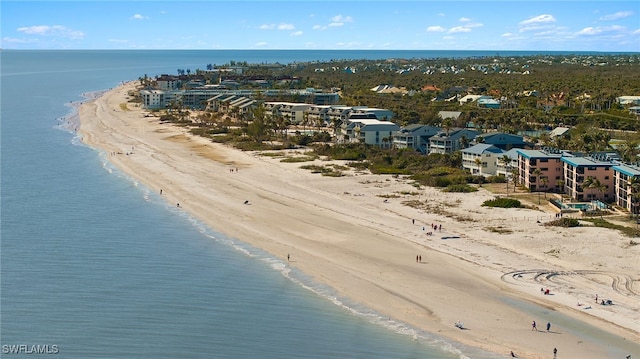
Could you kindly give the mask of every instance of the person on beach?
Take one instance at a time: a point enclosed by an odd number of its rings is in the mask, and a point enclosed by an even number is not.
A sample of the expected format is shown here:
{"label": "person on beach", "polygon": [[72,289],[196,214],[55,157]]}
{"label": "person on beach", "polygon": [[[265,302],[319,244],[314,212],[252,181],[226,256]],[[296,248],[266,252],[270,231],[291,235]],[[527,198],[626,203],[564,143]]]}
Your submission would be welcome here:
{"label": "person on beach", "polygon": [[290,261],[290,254],[287,254],[287,260]]}
{"label": "person on beach", "polygon": [[511,357],[516,358],[516,356],[512,350],[510,353]]}
{"label": "person on beach", "polygon": [[538,331],[537,328],[537,326],[535,320],[532,322],[532,332],[533,330]]}
{"label": "person on beach", "polygon": [[546,326],[546,330],[549,331],[551,327],[551,326],[550,322],[547,322]]}
{"label": "person on beach", "polygon": [[554,354],[553,358],[556,359],[557,357],[557,348],[554,348],[553,351],[553,356]]}

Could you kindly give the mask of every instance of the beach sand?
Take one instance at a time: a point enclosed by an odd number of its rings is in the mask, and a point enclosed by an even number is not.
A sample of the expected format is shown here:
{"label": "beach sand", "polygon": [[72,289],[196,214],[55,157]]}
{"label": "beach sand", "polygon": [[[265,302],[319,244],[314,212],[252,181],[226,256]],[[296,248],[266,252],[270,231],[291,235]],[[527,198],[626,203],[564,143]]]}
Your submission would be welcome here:
{"label": "beach sand", "polygon": [[[567,229],[543,226],[539,223],[555,218],[552,210],[482,208],[481,203],[496,196],[484,190],[471,194],[445,193],[433,188],[417,188],[402,176],[375,175],[349,170],[341,177],[325,177],[300,168],[304,163],[283,163],[281,158],[236,150],[189,134],[184,127],[161,123],[132,103],[127,104],[127,92],[136,85],[131,82],[107,92],[98,99],[84,103],[80,109],[80,133],[85,143],[103,151],[111,162],[123,171],[163,196],[167,202],[180,207],[213,228],[283,259],[289,265],[334,289],[342,296],[410,326],[505,356],[512,350],[521,358],[551,358],[553,348],[558,347],[560,358],[608,358],[621,353],[639,355],[640,291],[640,246],[630,244],[630,239],[613,230],[583,227]],[[553,322],[551,333],[546,332],[544,315],[531,315],[519,302],[538,304],[550,312],[558,312],[621,338],[622,344],[604,344],[583,333]],[[600,298],[613,300],[614,305],[604,306],[594,303],[596,293]],[[453,324],[460,320],[468,330],[459,330]],[[535,319],[539,332],[532,332],[531,324]],[[433,231],[431,224],[442,225],[442,229]],[[551,295],[540,293],[541,288],[550,289]],[[318,165],[329,165],[327,161],[315,160]],[[421,206],[408,206],[410,200]]]}

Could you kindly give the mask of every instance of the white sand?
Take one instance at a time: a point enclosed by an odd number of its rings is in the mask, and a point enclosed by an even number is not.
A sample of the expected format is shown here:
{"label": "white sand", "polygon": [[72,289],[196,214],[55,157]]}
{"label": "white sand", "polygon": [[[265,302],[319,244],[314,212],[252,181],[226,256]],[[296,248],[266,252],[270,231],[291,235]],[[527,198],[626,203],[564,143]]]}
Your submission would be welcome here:
{"label": "white sand", "polygon": [[[129,104],[126,112],[119,105],[127,102],[126,91],[135,85],[130,83],[83,105],[80,111],[81,133],[85,142],[110,154],[108,159],[122,170],[163,195],[169,203],[177,204],[213,228],[284,259],[291,254],[290,265],[331,287],[344,296],[404,323],[470,345],[505,355],[512,350],[522,358],[549,358],[552,349],[557,346],[560,358],[608,358],[607,345],[599,345],[556,324],[552,328],[555,334],[545,333],[546,318],[533,316],[505,303],[505,297],[534,302],[625,338],[632,343],[640,343],[639,322],[640,246],[629,246],[630,240],[616,231],[585,227],[564,229],[541,226],[535,220],[555,218],[552,211],[492,209],[481,207],[481,202],[494,196],[484,190],[471,194],[444,193],[432,188],[414,188],[407,179],[351,172],[342,178],[326,177],[299,168],[306,163],[282,163],[280,159],[240,151],[188,134],[185,128],[161,123],[155,118],[145,117],[139,107]],[[402,203],[417,200],[427,203],[429,208],[417,209]],[[614,301],[612,306],[595,305],[594,295]],[[427,237],[432,223],[442,224],[442,229]],[[469,330],[459,330],[453,326],[460,319]],[[530,330],[532,319],[538,323],[539,334]],[[536,276],[544,271],[561,273],[555,276]],[[549,288],[553,295],[541,295],[540,287]],[[505,229],[512,233],[500,234],[488,227]],[[502,275],[520,270],[523,275]],[[416,263],[416,255],[422,255],[422,263]]]}

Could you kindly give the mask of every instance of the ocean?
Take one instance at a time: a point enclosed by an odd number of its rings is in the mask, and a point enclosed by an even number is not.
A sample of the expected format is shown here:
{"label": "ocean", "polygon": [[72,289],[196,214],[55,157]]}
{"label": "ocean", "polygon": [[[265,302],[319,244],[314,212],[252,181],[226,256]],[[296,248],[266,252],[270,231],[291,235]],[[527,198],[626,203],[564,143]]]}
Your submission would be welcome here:
{"label": "ocean", "polygon": [[83,145],[72,126],[76,106],[88,96],[137,78],[175,72],[180,68],[206,68],[206,64],[221,64],[236,61],[263,63],[341,59],[493,56],[493,52],[369,51],[1,51],[1,146],[0,231],[1,237],[0,340],[2,355],[48,353],[66,358],[493,358],[497,356],[442,339],[396,322],[338,296],[264,252],[243,243],[240,238],[228,238],[161,200],[158,195],[112,166],[103,152]]}

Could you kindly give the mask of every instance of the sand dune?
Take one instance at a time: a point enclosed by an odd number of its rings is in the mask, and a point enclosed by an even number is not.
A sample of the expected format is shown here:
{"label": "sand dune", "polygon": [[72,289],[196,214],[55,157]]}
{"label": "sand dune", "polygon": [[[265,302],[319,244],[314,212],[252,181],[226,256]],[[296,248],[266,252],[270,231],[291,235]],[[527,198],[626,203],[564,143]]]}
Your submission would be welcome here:
{"label": "sand dune", "polygon": [[[407,178],[346,171],[344,177],[325,177],[300,168],[301,163],[283,163],[276,157],[240,151],[190,135],[185,128],[161,123],[155,118],[146,116],[131,103],[126,111],[119,105],[127,102],[125,93],[135,85],[130,83],[82,105],[80,133],[87,144],[105,151],[111,162],[152,189],[162,192],[165,199],[228,235],[265,250],[285,260],[290,255],[289,264],[354,301],[414,327],[503,355],[513,351],[523,358],[549,358],[552,348],[557,347],[561,358],[615,358],[622,353],[638,355],[640,294],[640,246],[629,246],[630,240],[615,231],[586,227],[565,229],[542,226],[539,222],[555,217],[550,207],[541,211],[485,208],[480,204],[495,195],[483,190],[472,194],[443,193],[433,188],[415,188]],[[583,332],[553,322],[553,335],[545,332],[545,316],[535,316],[523,306],[513,303],[536,303],[550,311],[560,312],[614,336],[615,340],[593,341],[594,331]],[[612,306],[596,305],[594,296],[614,301]],[[453,323],[462,320],[467,330],[459,330]],[[530,324],[537,320],[539,332],[532,332]],[[540,288],[549,288],[552,295],[541,294]],[[442,230],[432,230],[431,224],[442,225]],[[327,161],[316,160],[318,165],[328,165]]]}

